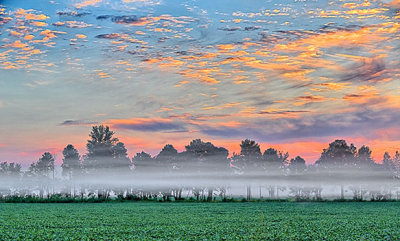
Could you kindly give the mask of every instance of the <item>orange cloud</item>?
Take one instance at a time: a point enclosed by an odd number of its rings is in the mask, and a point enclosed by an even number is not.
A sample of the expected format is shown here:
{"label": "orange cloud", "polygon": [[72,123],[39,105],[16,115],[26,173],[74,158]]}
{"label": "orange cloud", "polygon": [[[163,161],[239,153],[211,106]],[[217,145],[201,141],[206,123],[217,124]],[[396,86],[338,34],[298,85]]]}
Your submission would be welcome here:
{"label": "orange cloud", "polygon": [[23,43],[19,40],[15,41],[15,42],[10,44],[4,45],[1,47],[6,47],[21,48],[27,48],[28,46],[27,44]]}
{"label": "orange cloud", "polygon": [[49,17],[43,14],[38,14],[30,13],[34,11],[35,10],[29,9],[31,10],[19,9],[15,12],[16,15],[20,17],[24,17],[27,20],[45,20],[49,18]]}
{"label": "orange cloud", "polygon": [[88,37],[87,36],[83,34],[76,34],[75,36],[80,39],[84,39]]}
{"label": "orange cloud", "polygon": [[394,8],[399,9],[400,9],[400,0],[392,0],[388,5]]}
{"label": "orange cloud", "polygon": [[74,5],[77,8],[84,8],[84,7],[97,5],[99,3],[103,1],[101,0],[86,0],[82,2]]}

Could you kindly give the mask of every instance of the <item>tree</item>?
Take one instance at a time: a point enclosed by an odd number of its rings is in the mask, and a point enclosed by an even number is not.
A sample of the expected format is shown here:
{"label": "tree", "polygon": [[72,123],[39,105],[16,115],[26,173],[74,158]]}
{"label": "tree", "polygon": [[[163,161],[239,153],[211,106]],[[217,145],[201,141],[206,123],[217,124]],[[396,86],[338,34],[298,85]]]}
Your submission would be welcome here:
{"label": "tree", "polygon": [[254,140],[246,139],[242,141],[240,145],[241,149],[240,155],[241,153],[241,155],[250,157],[250,156],[254,157],[258,157],[257,158],[261,156],[261,153],[259,144],[254,141]]}
{"label": "tree", "polygon": [[154,164],[151,155],[143,151],[139,153],[138,153],[132,158],[132,162],[134,165],[135,170],[140,172],[145,173],[150,171],[154,168]]}
{"label": "tree", "polygon": [[170,144],[166,144],[160,152],[156,157],[157,165],[159,167],[162,169],[177,169],[178,167],[178,152],[174,147],[174,146]]}
{"label": "tree", "polygon": [[20,176],[21,172],[21,165],[17,163],[11,162],[13,163],[3,162],[1,163],[0,164],[0,176],[10,176],[15,177]]}
{"label": "tree", "polygon": [[[228,150],[222,147],[218,147],[214,146],[211,142],[204,142],[200,139],[196,139],[191,141],[189,145],[185,146],[186,151],[182,153],[182,155],[185,161],[184,165],[186,170],[192,171],[204,174],[216,173],[216,175],[220,175],[228,170],[229,170],[229,161],[227,158],[229,154]],[[206,188],[208,192],[207,199],[209,201],[211,201],[213,197],[213,192],[216,187],[215,186],[207,185],[209,186],[202,188],[202,192]],[[200,189],[194,187],[192,191],[198,195]]]}
{"label": "tree", "polygon": [[48,152],[45,152],[42,156],[36,163],[32,163],[29,169],[30,172],[36,175],[43,176],[48,176],[51,172],[53,175],[54,178],[54,158],[52,154]]}
{"label": "tree", "polygon": [[110,130],[108,126],[101,125],[97,126],[93,126],[91,131],[89,135],[90,138],[86,146],[88,152],[84,161],[84,167],[90,169],[98,169],[109,168],[113,166],[113,162],[114,152],[113,148],[118,141],[118,138],[113,137],[115,133]]}
{"label": "tree", "polygon": [[218,147],[214,146],[211,142],[204,142],[200,139],[196,139],[191,141],[189,145],[185,146],[186,151],[181,154],[185,160],[184,166],[188,170],[203,172],[217,171],[219,172],[227,170],[229,166],[229,162],[227,158],[229,154],[228,150],[222,147]]}
{"label": "tree", "polygon": [[237,163],[235,164],[239,166],[239,168],[246,170],[257,170],[261,165],[262,156],[259,144],[254,141],[255,140],[246,139],[241,142],[240,146],[241,150],[240,155],[244,158],[236,158],[242,162],[243,163]]}
{"label": "tree", "polygon": [[398,151],[396,151],[395,155],[392,160],[395,171],[395,176],[398,178],[400,178],[400,152]]}
{"label": "tree", "polygon": [[387,152],[385,152],[383,158],[382,163],[383,167],[387,170],[393,170],[394,168],[393,161],[389,153]]}
{"label": "tree", "polygon": [[263,158],[263,165],[264,169],[274,171],[278,170],[283,167],[287,164],[289,155],[287,152],[284,155],[282,152],[278,152],[276,149],[272,148],[268,148],[268,149],[264,151]]}
{"label": "tree", "polygon": [[322,154],[321,152],[321,156],[316,162],[317,166],[332,167],[337,167],[354,166],[355,162],[356,148],[352,143],[349,147],[349,144],[348,146],[345,140],[335,140],[334,142],[330,143],[328,148],[323,150]]}
{"label": "tree", "polygon": [[[238,169],[245,173],[249,172],[258,171],[262,168],[262,156],[259,144],[254,141],[255,140],[246,139],[241,142],[240,146],[241,150],[240,155],[234,155],[232,159],[233,161],[233,166]],[[247,184],[247,200],[250,200],[251,196],[251,186]]]}
{"label": "tree", "polygon": [[80,156],[78,151],[73,145],[69,144],[63,149],[62,155],[63,153],[62,174],[68,176],[69,179],[71,179],[78,174],[81,168],[81,165]]}
{"label": "tree", "polygon": [[371,156],[372,151],[370,149],[368,146],[363,145],[360,149],[359,147],[358,153],[357,151],[356,161],[355,165],[360,168],[367,167],[372,167],[375,163]]}
{"label": "tree", "polygon": [[[175,177],[180,174],[181,168],[179,164],[179,160],[180,160],[178,151],[170,144],[166,144],[160,152],[155,158],[155,163],[156,161],[157,171],[161,173],[159,174],[164,174],[167,172],[174,172],[173,176]],[[182,185],[179,184],[165,188],[162,192],[162,193],[164,200],[168,200],[171,195],[171,192],[174,197],[176,201],[177,200],[181,199],[182,189]]]}
{"label": "tree", "polygon": [[292,158],[289,163],[289,170],[294,173],[299,173],[303,172],[306,168],[306,163],[304,159],[302,157],[298,156],[296,158]]}
{"label": "tree", "polygon": [[112,147],[114,162],[114,166],[119,169],[124,170],[129,170],[130,167],[132,163],[131,162],[129,158],[127,153],[127,149],[126,149],[124,144],[125,143],[119,142],[114,146]]}

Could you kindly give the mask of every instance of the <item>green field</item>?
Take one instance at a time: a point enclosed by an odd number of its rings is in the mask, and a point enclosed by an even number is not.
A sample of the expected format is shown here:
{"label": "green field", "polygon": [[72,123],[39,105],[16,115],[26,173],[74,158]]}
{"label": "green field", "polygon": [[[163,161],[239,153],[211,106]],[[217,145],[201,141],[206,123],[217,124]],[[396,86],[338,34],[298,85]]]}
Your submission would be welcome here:
{"label": "green field", "polygon": [[0,204],[0,240],[53,240],[75,240],[79,239],[90,240],[149,240],[153,239],[194,240],[294,240],[400,240],[400,203],[279,203],[275,202],[223,203],[150,203],[115,203],[43,204]]}

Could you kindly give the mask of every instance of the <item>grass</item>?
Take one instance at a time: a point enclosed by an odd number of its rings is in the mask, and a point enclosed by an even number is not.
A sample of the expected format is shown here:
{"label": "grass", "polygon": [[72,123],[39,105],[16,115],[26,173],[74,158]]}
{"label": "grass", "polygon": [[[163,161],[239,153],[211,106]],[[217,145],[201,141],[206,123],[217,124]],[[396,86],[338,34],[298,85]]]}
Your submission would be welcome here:
{"label": "grass", "polygon": [[320,203],[268,202],[204,203],[178,203],[130,202],[128,203],[72,203],[66,204],[44,203],[28,204],[4,203],[0,204],[0,240],[108,240],[202,240],[206,239],[211,240],[400,240],[400,234],[400,202],[390,203],[357,202],[349,203],[332,202]]}

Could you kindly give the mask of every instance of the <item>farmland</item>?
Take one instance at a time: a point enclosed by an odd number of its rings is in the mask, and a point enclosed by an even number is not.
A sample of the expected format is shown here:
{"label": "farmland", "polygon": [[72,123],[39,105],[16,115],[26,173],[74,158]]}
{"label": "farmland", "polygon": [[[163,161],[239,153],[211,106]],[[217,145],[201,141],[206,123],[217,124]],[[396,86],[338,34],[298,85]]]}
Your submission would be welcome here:
{"label": "farmland", "polygon": [[43,239],[72,240],[81,239],[90,240],[109,239],[118,240],[122,239],[139,240],[163,239],[196,240],[202,239],[215,240],[253,240],[257,239],[288,240],[400,240],[400,218],[400,204],[396,202],[375,203],[371,202],[346,202],[304,203],[282,202],[204,203],[166,203],[132,202],[130,203],[81,203],[59,204],[22,204],[4,203],[0,204],[0,240],[12,239],[16,240]]}

